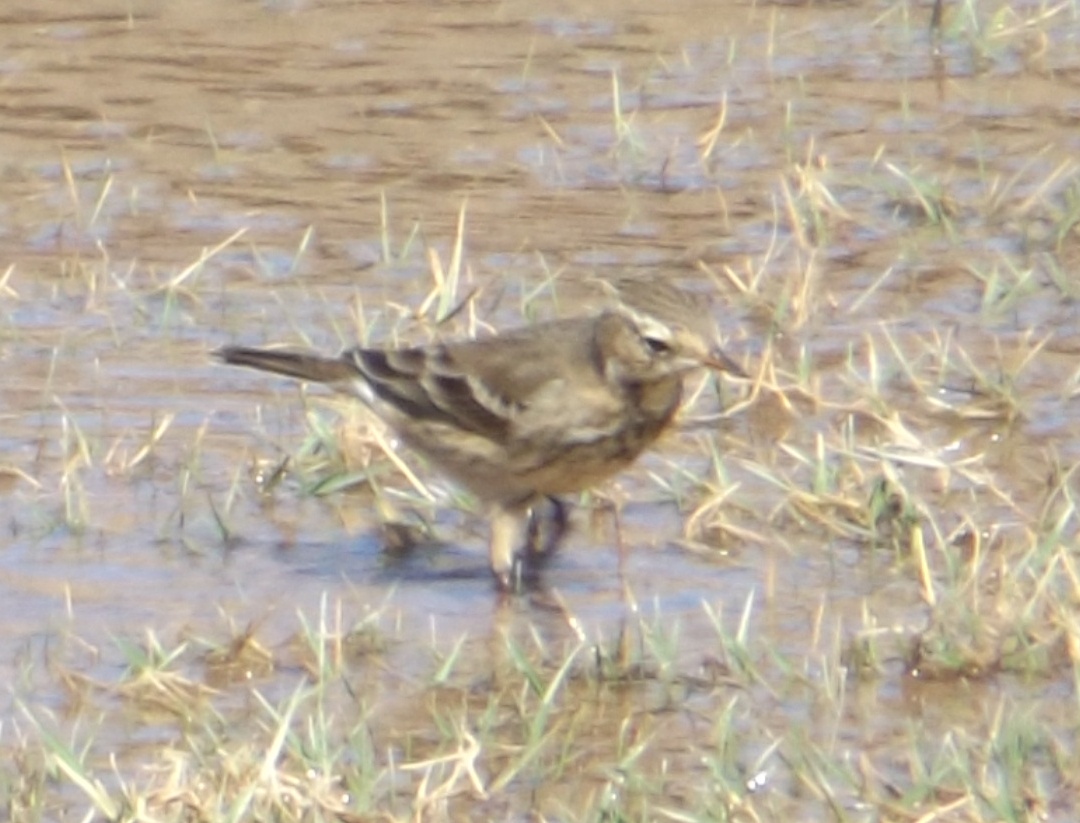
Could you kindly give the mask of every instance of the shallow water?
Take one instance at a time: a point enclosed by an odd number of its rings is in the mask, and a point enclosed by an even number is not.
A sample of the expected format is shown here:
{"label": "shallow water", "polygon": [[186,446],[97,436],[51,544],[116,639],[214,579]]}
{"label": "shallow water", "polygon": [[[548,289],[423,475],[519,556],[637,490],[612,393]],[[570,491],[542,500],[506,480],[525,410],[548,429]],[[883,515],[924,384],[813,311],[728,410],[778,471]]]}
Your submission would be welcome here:
{"label": "shallow water", "polygon": [[[681,623],[685,658],[706,657],[715,637],[700,604],[712,603],[733,627],[751,596],[754,628],[792,655],[864,624],[914,631],[927,620],[916,580],[891,557],[792,514],[786,493],[755,466],[811,486],[817,436],[834,441],[851,424],[854,449],[883,449],[946,533],[970,520],[1007,530],[1038,516],[1051,466],[1077,463],[1077,319],[1075,206],[1080,23],[1069,7],[1050,25],[1023,25],[1004,15],[977,37],[949,32],[933,57],[923,8],[891,4],[522,3],[140,2],[44,3],[0,13],[0,82],[4,99],[0,179],[0,678],[14,683],[62,637],[68,664],[108,678],[126,665],[111,638],[206,636],[252,622],[267,645],[284,644],[324,598],[344,599],[355,616],[380,607],[397,640],[388,664],[407,679],[431,668],[420,642],[445,650],[466,635],[480,648],[503,630],[572,636],[570,614],[588,637],[611,637],[635,607]],[[726,347],[753,370],[772,345],[784,385],[805,370],[814,397],[786,410],[764,400],[728,418],[688,427],[604,491],[618,503],[626,559],[616,551],[611,517],[579,508],[572,535],[545,575],[545,592],[501,604],[486,573],[483,517],[445,495],[423,509],[443,547],[402,560],[387,558],[372,497],[363,491],[312,498],[292,476],[262,497],[248,469],[297,451],[307,434],[302,396],[288,382],[216,366],[208,353],[223,342],[308,344],[331,351],[358,338],[424,337],[409,317],[431,289],[430,253],[448,267],[462,211],[469,313],[497,328],[574,309],[584,281],[631,271],[667,276],[715,293]],[[721,454],[729,521],[761,538],[717,537],[712,549],[688,551],[682,529],[703,493],[694,480],[711,474],[710,447]],[[869,728],[895,729],[939,700],[907,700],[899,660],[869,698],[884,707],[873,723],[841,731],[855,740]],[[1020,399],[1018,419],[974,415],[973,373],[1001,376]],[[857,421],[872,397],[899,414],[915,445]],[[940,380],[940,408],[926,406],[904,370]],[[927,469],[896,457],[908,446],[945,464]],[[721,405],[709,388],[689,416],[714,416]],[[748,389],[724,384],[721,403],[735,405]],[[1037,18],[1037,4],[1014,4],[1015,13]],[[974,692],[990,706],[997,686]],[[926,218],[936,205],[949,225]]]}

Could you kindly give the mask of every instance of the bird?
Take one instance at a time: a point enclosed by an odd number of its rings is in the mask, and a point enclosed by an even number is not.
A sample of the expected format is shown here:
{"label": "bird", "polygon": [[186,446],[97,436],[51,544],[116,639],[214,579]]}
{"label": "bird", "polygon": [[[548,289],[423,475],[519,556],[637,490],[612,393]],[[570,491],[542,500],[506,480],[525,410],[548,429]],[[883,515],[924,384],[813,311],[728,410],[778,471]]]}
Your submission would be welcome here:
{"label": "bird", "polygon": [[361,400],[416,453],[487,505],[490,522],[489,561],[498,587],[516,590],[536,547],[539,506],[549,500],[553,507],[553,530],[546,543],[558,543],[567,521],[559,496],[593,488],[628,466],[670,427],[682,401],[684,376],[703,367],[745,378],[745,372],[714,343],[715,325],[703,299],[662,279],[622,278],[609,284],[616,297],[613,305],[593,314],[548,320],[483,336],[403,347],[354,347],[330,357],[295,350],[227,345],[214,352],[222,362],[322,384]]}

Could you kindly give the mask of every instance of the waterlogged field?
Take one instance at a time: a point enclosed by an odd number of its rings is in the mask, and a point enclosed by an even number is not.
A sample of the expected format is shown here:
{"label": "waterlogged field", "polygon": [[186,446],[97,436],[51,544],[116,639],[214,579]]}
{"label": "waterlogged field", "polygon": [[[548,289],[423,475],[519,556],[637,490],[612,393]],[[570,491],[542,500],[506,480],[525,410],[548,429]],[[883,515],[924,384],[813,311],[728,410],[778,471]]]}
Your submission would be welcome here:
{"label": "waterlogged field", "polygon": [[[0,9],[0,695],[0,816],[14,820],[1067,821],[1080,816],[1080,577],[1075,498],[1080,488],[1080,9],[1074,1],[949,4],[932,34],[930,5],[646,2],[128,2],[42,0]],[[748,381],[696,379],[679,429],[623,476],[575,501],[572,531],[539,584],[512,598],[497,595],[487,570],[484,514],[349,404],[311,387],[215,364],[209,352],[227,342],[317,347],[423,341],[590,310],[598,281],[628,273],[668,278],[711,297],[725,347],[752,375]]]}

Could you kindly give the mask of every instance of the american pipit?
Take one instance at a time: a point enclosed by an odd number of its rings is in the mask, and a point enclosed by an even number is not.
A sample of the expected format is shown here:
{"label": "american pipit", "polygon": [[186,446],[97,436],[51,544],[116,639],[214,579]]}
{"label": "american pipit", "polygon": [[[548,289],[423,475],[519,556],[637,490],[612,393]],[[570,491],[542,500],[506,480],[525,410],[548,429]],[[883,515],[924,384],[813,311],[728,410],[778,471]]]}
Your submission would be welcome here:
{"label": "american pipit", "polygon": [[491,507],[490,564],[500,586],[513,587],[521,570],[521,552],[530,511],[546,497],[589,489],[627,466],[669,426],[682,400],[682,376],[700,366],[741,374],[739,367],[711,343],[713,327],[705,305],[687,293],[665,283],[630,280],[617,283],[618,306],[595,315],[544,322],[482,338],[396,349],[352,348],[333,358],[291,351],[228,346],[215,353],[225,362],[327,384],[343,393],[359,397],[412,448]]}

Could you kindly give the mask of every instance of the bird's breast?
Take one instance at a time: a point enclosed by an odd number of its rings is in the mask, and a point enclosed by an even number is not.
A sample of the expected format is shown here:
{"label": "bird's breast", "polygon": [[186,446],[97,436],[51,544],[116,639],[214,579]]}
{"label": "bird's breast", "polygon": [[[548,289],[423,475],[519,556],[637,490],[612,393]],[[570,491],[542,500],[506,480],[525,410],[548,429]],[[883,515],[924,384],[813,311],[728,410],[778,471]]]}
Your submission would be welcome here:
{"label": "bird's breast", "polygon": [[[591,413],[585,413],[579,403],[576,413],[553,414],[542,426],[538,425],[529,432],[520,431],[510,444],[510,465],[514,466],[513,474],[524,479],[539,494],[554,494],[575,492],[599,483],[628,466],[663,433],[677,411],[681,397],[681,381],[667,379],[645,385],[627,386],[619,397],[609,393],[607,404],[593,403]],[[599,414],[600,405],[605,405],[604,412]]]}

